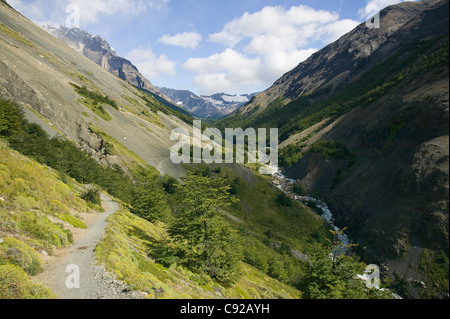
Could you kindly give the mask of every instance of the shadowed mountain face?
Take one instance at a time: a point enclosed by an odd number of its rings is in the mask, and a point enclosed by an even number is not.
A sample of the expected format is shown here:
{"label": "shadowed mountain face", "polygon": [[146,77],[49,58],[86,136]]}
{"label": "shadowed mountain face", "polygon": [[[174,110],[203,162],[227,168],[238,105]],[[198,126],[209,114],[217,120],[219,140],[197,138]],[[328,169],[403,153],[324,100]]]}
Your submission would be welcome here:
{"label": "shadowed mountain face", "polygon": [[268,90],[257,95],[234,115],[219,122],[222,127],[279,127],[281,141],[280,161],[289,177],[297,179],[304,193],[318,197],[326,201],[332,209],[339,227],[347,227],[350,238],[359,244],[358,249],[366,261],[382,265],[382,275],[391,277],[404,297],[448,297],[449,183],[449,105],[448,34],[449,26],[448,1],[407,2],[381,10],[380,29],[368,28],[364,23],[314,55],[278,80]]}

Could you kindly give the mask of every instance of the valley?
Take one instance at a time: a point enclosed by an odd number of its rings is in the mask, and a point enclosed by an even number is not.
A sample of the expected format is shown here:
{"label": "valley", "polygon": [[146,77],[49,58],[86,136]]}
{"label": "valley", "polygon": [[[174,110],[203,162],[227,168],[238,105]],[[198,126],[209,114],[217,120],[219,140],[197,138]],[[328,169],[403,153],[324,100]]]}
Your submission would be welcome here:
{"label": "valley", "polygon": [[[317,52],[278,79],[270,88],[259,93],[205,95],[153,85],[130,60],[120,57],[106,40],[77,28],[38,26],[1,0],[0,13],[0,299],[394,299],[448,299],[449,135],[449,77],[448,0],[404,2],[384,8],[380,13],[380,28],[369,28],[363,23]],[[228,128],[278,129],[278,167],[268,166],[272,174],[261,174],[262,162],[250,163],[251,139],[246,136],[244,163],[235,163],[239,153],[231,147],[233,163],[222,154],[216,163],[174,163],[170,153],[177,141],[171,138],[173,131],[182,130],[188,136],[186,150],[196,152],[194,120],[202,120],[200,129],[217,128],[222,140]],[[370,288],[360,278],[369,265],[379,266],[382,290]],[[81,272],[81,288],[68,288],[67,264],[76,265]],[[202,142],[211,140],[206,130]]]}

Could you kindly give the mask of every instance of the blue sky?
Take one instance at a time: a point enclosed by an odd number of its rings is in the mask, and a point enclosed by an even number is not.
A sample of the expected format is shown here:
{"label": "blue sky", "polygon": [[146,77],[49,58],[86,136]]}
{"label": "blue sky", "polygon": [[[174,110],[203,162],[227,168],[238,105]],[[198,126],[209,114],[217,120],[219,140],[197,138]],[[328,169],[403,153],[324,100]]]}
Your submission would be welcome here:
{"label": "blue sky", "polygon": [[104,37],[120,55],[130,60],[154,85],[187,90],[206,95],[221,92],[236,94],[257,92],[268,88],[280,77],[312,54],[351,30],[378,10],[402,0],[254,0],[65,0],[7,0],[13,7],[36,23],[64,25],[78,23],[72,19],[74,11],[65,12],[69,8],[79,9],[79,28]]}

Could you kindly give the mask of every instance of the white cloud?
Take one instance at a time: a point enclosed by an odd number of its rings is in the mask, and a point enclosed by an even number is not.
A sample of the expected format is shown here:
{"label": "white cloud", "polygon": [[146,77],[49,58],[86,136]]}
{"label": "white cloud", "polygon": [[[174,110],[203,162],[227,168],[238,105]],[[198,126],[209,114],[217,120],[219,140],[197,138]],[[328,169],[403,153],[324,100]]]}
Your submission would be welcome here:
{"label": "white cloud", "polygon": [[189,59],[183,67],[196,74],[194,84],[201,92],[207,94],[222,91],[237,93],[251,92],[267,88],[280,77],[306,59],[313,53],[317,51],[314,47],[330,43],[357,26],[360,22],[348,19],[340,20],[337,13],[314,9],[303,4],[286,9],[280,6],[268,6],[255,13],[246,13],[226,24],[221,31],[209,35],[209,41],[222,44],[229,48],[224,51],[206,58]]}
{"label": "white cloud", "polygon": [[231,92],[248,92],[255,84],[261,84],[258,75],[258,73],[261,68],[261,59],[257,58],[250,58],[243,54],[231,49],[227,49],[224,51],[210,56],[206,58],[191,58],[182,66],[187,70],[197,74],[194,78],[194,85],[199,88],[201,93],[206,95],[216,93],[220,91]]}
{"label": "white cloud", "polygon": [[[217,42],[233,47],[240,42],[247,38],[254,38],[262,35],[278,37],[281,36],[285,37],[288,33],[295,42],[301,42],[314,35],[314,31],[320,26],[338,19],[338,14],[320,10],[316,10],[304,5],[300,5],[287,10],[280,6],[272,7],[268,6],[257,12],[251,14],[245,13],[242,17],[237,18],[226,24],[222,31],[210,35],[210,41]],[[307,33],[300,32],[303,28]],[[295,32],[295,39],[292,38]]]}
{"label": "white cloud", "polygon": [[185,33],[180,33],[172,36],[170,35],[164,35],[157,41],[159,42],[168,45],[179,46],[185,48],[189,48],[194,49],[198,47],[202,40],[202,36],[200,34],[193,32],[183,32]]}
{"label": "white cloud", "polygon": [[148,9],[155,10],[159,10],[169,3],[170,0],[62,0],[64,1],[34,0],[29,1],[21,0],[8,0],[11,6],[35,22],[42,24],[50,22],[58,24],[64,24],[68,14],[65,9],[70,5],[75,5],[79,8],[81,25],[82,28],[87,25],[95,24],[100,22],[103,15],[108,15],[110,16],[118,14],[125,15],[136,15],[143,12]]}
{"label": "white cloud", "polygon": [[158,56],[154,53],[150,47],[144,49],[135,49],[129,52],[125,57],[127,59],[131,61],[139,70],[143,75],[151,81],[156,78],[162,75],[166,75],[175,76],[177,74],[175,70],[176,63],[170,60],[167,56],[163,54]]}
{"label": "white cloud", "polygon": [[73,4],[78,6],[80,10],[80,18],[82,25],[87,25],[94,24],[100,22],[101,15],[113,15],[118,13],[125,14],[137,14],[146,10],[147,6],[145,2],[138,0],[71,0],[67,0],[67,4]]}
{"label": "white cloud", "polygon": [[60,13],[65,11],[66,4],[65,6],[63,2],[51,3],[46,0],[35,0],[31,2],[22,0],[8,0],[7,2],[16,10],[31,20],[41,25],[52,24],[62,24],[66,17]]}

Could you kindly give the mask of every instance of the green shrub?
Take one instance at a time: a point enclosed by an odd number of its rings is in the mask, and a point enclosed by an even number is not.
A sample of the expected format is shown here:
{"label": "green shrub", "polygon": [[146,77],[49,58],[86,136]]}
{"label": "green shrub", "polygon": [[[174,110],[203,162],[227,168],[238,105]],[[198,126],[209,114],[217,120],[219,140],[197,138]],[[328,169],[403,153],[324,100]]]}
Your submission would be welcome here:
{"label": "green shrub", "polygon": [[102,103],[107,104],[111,106],[116,109],[119,109],[115,100],[111,99],[107,96],[104,96],[98,93],[91,91],[85,86],[84,85],[81,87],[75,84],[71,83],[77,93],[86,98],[92,100],[92,104],[95,106]]}
{"label": "green shrub", "polygon": [[277,205],[283,207],[291,207],[292,205],[292,199],[289,197],[284,193],[280,192],[276,197],[275,202],[276,200]]}
{"label": "green shrub", "polygon": [[86,229],[87,229],[87,227],[85,223],[79,219],[70,214],[66,215],[58,215],[58,218],[68,223],[77,228]]}
{"label": "green shrub", "polygon": [[9,264],[13,264],[20,267],[26,271],[29,275],[35,275],[42,271],[43,263],[40,257],[36,251],[31,247],[21,241],[14,238],[5,238],[3,242],[4,243],[0,243],[0,265]]}
{"label": "green shrub", "polygon": [[175,193],[176,191],[176,185],[180,183],[174,178],[166,174],[162,177],[161,182],[163,187],[166,193],[171,194]]}
{"label": "green shrub", "polygon": [[64,229],[61,225],[57,225],[51,222],[46,216],[42,214],[38,214],[30,212],[25,212],[23,213],[17,214],[17,223],[18,229],[26,234],[32,238],[40,240],[45,242],[51,245],[54,245],[58,248],[66,246],[73,240],[72,235],[69,231]]}
{"label": "green shrub", "polygon": [[13,265],[5,265],[0,267],[0,299],[56,299],[56,295],[49,289],[45,287],[32,283],[25,272],[18,267]]}
{"label": "green shrub", "polygon": [[343,159],[347,158],[350,154],[350,152],[344,144],[330,140],[321,140],[312,145],[310,152],[319,153],[326,159]]}
{"label": "green shrub", "polygon": [[296,182],[293,186],[293,190],[297,195],[304,196],[305,194],[305,192],[300,182]]}
{"label": "green shrub", "polygon": [[97,205],[101,205],[100,190],[98,187],[92,186],[91,187],[87,187],[89,188],[83,192],[80,197],[87,202]]}

